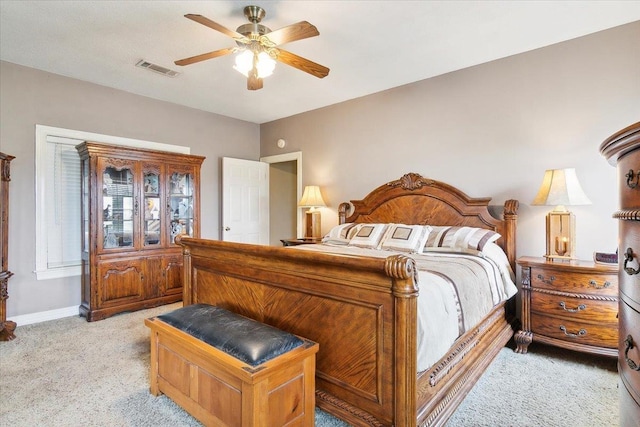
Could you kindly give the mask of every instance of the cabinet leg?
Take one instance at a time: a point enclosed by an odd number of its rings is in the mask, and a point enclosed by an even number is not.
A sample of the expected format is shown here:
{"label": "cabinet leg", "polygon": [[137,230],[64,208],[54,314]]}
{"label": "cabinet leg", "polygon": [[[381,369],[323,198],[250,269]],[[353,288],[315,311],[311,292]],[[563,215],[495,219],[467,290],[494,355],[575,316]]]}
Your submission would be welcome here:
{"label": "cabinet leg", "polygon": [[531,343],[533,339],[533,333],[529,331],[519,330],[514,336],[514,340],[517,345],[515,352],[519,354],[526,354],[528,347]]}
{"label": "cabinet leg", "polygon": [[0,324],[0,341],[9,341],[14,339],[15,337],[14,333],[13,333],[16,327],[16,323],[12,321],[5,321]]}

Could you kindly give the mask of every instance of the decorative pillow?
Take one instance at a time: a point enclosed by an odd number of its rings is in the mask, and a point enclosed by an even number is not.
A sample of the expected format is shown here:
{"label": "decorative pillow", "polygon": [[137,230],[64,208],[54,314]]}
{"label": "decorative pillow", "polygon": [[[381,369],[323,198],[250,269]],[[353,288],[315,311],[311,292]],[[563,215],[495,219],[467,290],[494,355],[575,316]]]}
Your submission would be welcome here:
{"label": "decorative pillow", "polygon": [[332,228],[328,234],[323,237],[322,243],[328,244],[339,245],[346,245],[350,242],[351,238],[355,235],[360,227],[360,224],[350,223],[344,223],[336,226]]}
{"label": "decorative pillow", "polygon": [[434,226],[429,234],[428,238],[424,247],[424,251],[443,251],[471,252],[476,253],[482,250],[487,243],[494,242],[502,236],[492,230],[470,227],[442,226]]}
{"label": "decorative pillow", "polygon": [[355,246],[364,248],[379,249],[381,241],[387,229],[388,224],[361,224],[356,234],[351,239],[349,243],[350,246]]}
{"label": "decorative pillow", "polygon": [[429,235],[431,228],[430,226],[416,225],[391,224],[388,229],[381,243],[381,249],[413,253],[420,252],[424,246]]}

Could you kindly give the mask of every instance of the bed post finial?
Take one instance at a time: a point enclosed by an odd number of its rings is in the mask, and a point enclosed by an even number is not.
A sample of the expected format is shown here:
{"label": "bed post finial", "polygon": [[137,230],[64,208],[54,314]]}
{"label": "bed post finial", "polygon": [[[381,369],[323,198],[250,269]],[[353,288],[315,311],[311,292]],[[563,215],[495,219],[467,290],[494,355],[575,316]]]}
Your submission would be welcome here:
{"label": "bed post finial", "polygon": [[[399,296],[412,297],[417,296],[418,292],[417,281],[417,271],[414,259],[402,254],[396,254],[386,258],[385,263],[385,274],[394,279],[401,279],[399,280],[394,280],[393,292],[395,296]],[[400,283],[404,283],[401,287]]]}
{"label": "bed post finial", "polygon": [[349,202],[344,202],[339,205],[338,212],[338,217],[339,215],[338,222],[340,224],[344,224],[346,221],[347,213],[351,210],[351,206]]}
{"label": "bed post finial", "polygon": [[510,264],[514,272],[516,271],[516,267],[515,263],[516,259],[516,233],[517,213],[519,206],[519,201],[511,199],[505,202],[504,207],[503,215],[505,226],[504,236],[503,236],[505,244],[504,248]]}

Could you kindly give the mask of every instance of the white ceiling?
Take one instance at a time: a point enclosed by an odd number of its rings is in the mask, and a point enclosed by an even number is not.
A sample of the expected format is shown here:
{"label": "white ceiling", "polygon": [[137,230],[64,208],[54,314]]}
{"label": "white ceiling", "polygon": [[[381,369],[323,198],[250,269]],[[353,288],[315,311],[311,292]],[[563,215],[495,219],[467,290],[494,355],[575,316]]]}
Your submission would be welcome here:
{"label": "white ceiling", "polygon": [[[634,21],[640,20],[640,1],[285,1],[16,1],[0,0],[0,59],[70,77],[255,123],[263,123],[552,44]],[[182,67],[174,65],[175,60],[235,45],[233,40],[218,32],[183,17],[187,13],[200,14],[232,30],[247,22],[242,9],[249,4],[259,5],[267,11],[262,23],[273,30],[307,19],[319,29],[320,36],[283,45],[286,50],[331,68],[329,77],[319,79],[284,64],[277,65],[274,75],[265,79],[263,90],[247,91],[245,78],[232,68],[234,56],[230,55]],[[181,72],[178,77],[171,78],[133,66],[141,59]]]}

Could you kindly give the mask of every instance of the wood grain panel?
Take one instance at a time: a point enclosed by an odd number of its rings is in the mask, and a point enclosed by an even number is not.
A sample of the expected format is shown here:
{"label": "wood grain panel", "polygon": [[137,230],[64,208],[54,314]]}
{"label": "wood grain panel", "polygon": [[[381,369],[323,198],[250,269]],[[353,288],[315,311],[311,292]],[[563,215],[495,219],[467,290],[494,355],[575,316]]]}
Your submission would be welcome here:
{"label": "wood grain panel", "polygon": [[[381,386],[378,381],[382,367],[378,365],[383,358],[384,338],[383,334],[381,304],[367,303],[351,298],[327,298],[323,296],[272,287],[211,272],[206,269],[200,268],[197,275],[198,279],[197,288],[206,290],[197,294],[197,303],[216,305],[319,343],[320,347],[317,365],[317,374],[320,379],[341,387],[348,387],[351,391],[380,404],[382,398],[379,394]],[[317,278],[314,282],[319,290],[323,285]]]}
{"label": "wood grain panel", "polygon": [[142,299],[144,294],[144,287],[142,267],[141,263],[136,261],[127,261],[121,262],[116,261],[100,263],[97,267],[97,273],[99,277],[99,285],[97,289],[99,294],[100,307],[127,302],[137,301]]}
{"label": "wood grain panel", "polygon": [[192,396],[205,411],[217,417],[229,427],[241,427],[242,402],[240,390],[212,375],[204,369],[197,367],[198,382],[197,389],[197,396]]}

